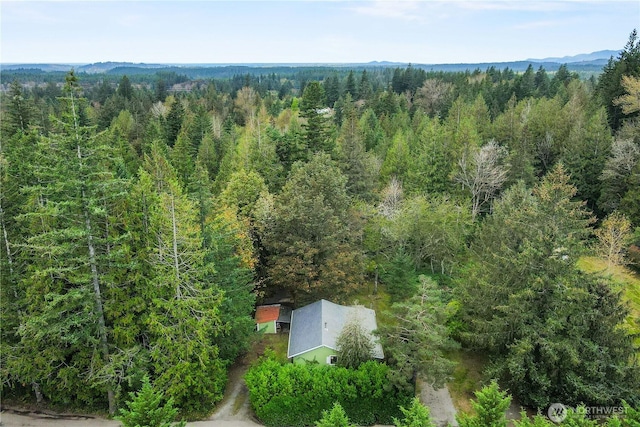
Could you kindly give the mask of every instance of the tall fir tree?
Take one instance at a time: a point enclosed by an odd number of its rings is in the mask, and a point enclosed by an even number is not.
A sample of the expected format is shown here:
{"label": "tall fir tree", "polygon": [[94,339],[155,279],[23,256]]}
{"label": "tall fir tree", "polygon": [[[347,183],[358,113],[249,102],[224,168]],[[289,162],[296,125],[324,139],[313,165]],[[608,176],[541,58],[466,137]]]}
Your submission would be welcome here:
{"label": "tall fir tree", "polygon": [[313,154],[319,151],[331,152],[333,145],[329,131],[329,121],[324,111],[326,99],[324,89],[320,83],[316,81],[312,81],[305,86],[300,107],[300,116],[307,120],[303,125],[308,151]]}
{"label": "tall fir tree", "polygon": [[92,128],[83,125],[83,100],[79,95],[77,79],[72,71],[67,75],[64,95],[60,100],[63,106],[62,116],[56,122],[56,131],[39,142],[37,163],[33,165],[34,184],[24,190],[29,195],[21,218],[23,227],[29,228],[29,236],[24,243],[29,268],[22,283],[27,300],[24,321],[20,329],[21,339],[14,362],[16,370],[26,383],[37,383],[45,395],[52,400],[77,400],[93,404],[99,399],[95,392],[105,392],[111,414],[115,411],[114,383],[92,388],[93,394],[81,391],[90,388],[92,372],[109,363],[110,355],[109,333],[104,310],[104,291],[108,280],[109,234],[104,228],[108,222],[108,213],[122,193],[122,184],[108,167],[112,164],[111,148],[103,144]]}

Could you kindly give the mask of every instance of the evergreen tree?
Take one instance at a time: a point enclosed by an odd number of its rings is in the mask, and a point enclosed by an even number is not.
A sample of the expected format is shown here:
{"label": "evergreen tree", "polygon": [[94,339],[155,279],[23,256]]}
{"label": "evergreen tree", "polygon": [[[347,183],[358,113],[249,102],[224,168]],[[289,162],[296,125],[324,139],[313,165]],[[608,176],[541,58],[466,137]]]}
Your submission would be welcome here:
{"label": "evergreen tree", "polygon": [[606,280],[581,273],[575,266],[590,232],[588,227],[592,220],[582,203],[573,200],[576,191],[561,166],[557,166],[531,193],[520,185],[509,189],[494,209],[493,215],[485,221],[472,248],[472,262],[461,279],[459,288],[463,322],[469,322],[469,329],[461,335],[467,344],[488,350],[493,356],[493,362],[488,370],[489,375],[504,381],[521,403],[541,408],[558,401],[574,404],[586,401],[607,404],[637,393],[638,367],[631,357],[635,351],[631,338],[620,326],[625,319],[627,311]]}
{"label": "evergreen tree", "polygon": [[555,96],[559,93],[561,93],[564,88],[566,88],[572,79],[577,78],[577,74],[572,74],[570,73],[566,64],[562,64],[555,73],[550,83],[551,90],[551,94]]}
{"label": "evergreen tree", "polygon": [[325,106],[325,93],[321,84],[315,80],[306,85],[300,105],[300,114],[302,118],[306,119],[306,123],[303,123],[307,148],[312,154],[321,151],[330,152],[334,146],[331,140],[329,130],[329,122],[326,114],[322,110]]}
{"label": "evergreen tree", "polygon": [[539,97],[548,96],[550,88],[550,80],[546,71],[542,65],[538,69],[535,75],[534,80],[534,84],[537,96]]}
{"label": "evergreen tree", "polygon": [[349,195],[362,198],[366,200],[372,198],[376,184],[380,167],[379,162],[375,156],[371,153],[367,153],[362,138],[361,132],[358,123],[357,113],[349,95],[345,98],[344,119],[338,138],[338,157],[341,168],[347,179],[347,190]]}
{"label": "evergreen tree", "polygon": [[392,367],[392,382],[399,388],[411,388],[414,384],[418,375],[437,388],[442,387],[452,373],[454,364],[444,356],[444,352],[457,348],[457,343],[449,338],[445,323],[446,319],[445,305],[442,299],[442,293],[432,279],[421,275],[420,284],[416,294],[403,303],[394,303],[388,316],[393,319],[393,323],[379,326],[380,339]]}
{"label": "evergreen tree", "polygon": [[533,95],[535,90],[535,80],[536,76],[534,74],[533,67],[530,63],[526,71],[516,80],[515,87],[516,95],[519,100],[529,97]]}
{"label": "evergreen tree", "polygon": [[423,405],[418,398],[413,398],[410,407],[406,409],[401,406],[400,409],[404,416],[405,417],[401,420],[393,418],[395,427],[434,427],[435,425],[431,419],[429,408]]}
{"label": "evergreen tree", "polygon": [[357,96],[355,78],[352,70],[351,69],[347,77],[345,85],[345,95],[348,94],[353,98]]}
{"label": "evergreen tree", "polygon": [[150,383],[148,376],[143,377],[141,391],[129,393],[131,401],[126,402],[127,408],[121,408],[119,416],[113,417],[122,423],[124,427],[184,427],[187,423],[183,421],[178,423],[173,422],[177,415],[178,409],[173,407],[173,399],[169,399],[161,406],[163,398],[161,394],[153,389]]}
{"label": "evergreen tree", "polygon": [[145,228],[147,250],[145,262],[151,267],[143,283],[148,304],[144,317],[148,338],[148,346],[150,361],[156,376],[154,383],[163,389],[168,397],[174,398],[177,405],[185,411],[192,412],[207,410],[221,398],[225,380],[223,363],[218,356],[219,349],[212,341],[219,333],[222,327],[219,312],[223,294],[216,284],[206,281],[214,271],[214,266],[207,260],[198,219],[198,212],[194,203],[185,196],[174,171],[156,147],[145,163],[134,192],[144,198],[136,203],[147,205],[140,210],[144,216],[142,224]]}
{"label": "evergreen tree", "polygon": [[172,104],[166,118],[165,127],[164,131],[167,145],[171,147],[174,145],[182,127],[182,123],[184,118],[185,112],[180,99],[175,99]]}
{"label": "evergreen tree", "polygon": [[155,88],[155,100],[160,102],[164,102],[166,100],[167,94],[167,89],[165,80],[161,78],[160,78],[156,81]]}
{"label": "evergreen tree", "polygon": [[363,70],[360,81],[358,87],[358,93],[356,99],[361,100],[369,100],[373,94],[373,90],[366,70]]}
{"label": "evergreen tree", "polygon": [[117,95],[127,100],[131,100],[133,96],[133,88],[129,79],[125,74],[121,79],[118,85],[117,92],[116,90]]}
{"label": "evergreen tree", "polygon": [[470,415],[463,413],[455,418],[461,427],[507,427],[506,411],[508,410],[512,398],[506,394],[506,392],[500,390],[496,381],[492,381],[489,385],[474,393],[476,398],[471,404],[476,414]]}
{"label": "evergreen tree", "polygon": [[28,129],[34,119],[35,111],[31,100],[25,97],[24,91],[18,81],[14,80],[10,85],[5,113],[3,117],[1,129],[2,137],[5,141],[12,136],[19,132],[25,133]]}
{"label": "evergreen tree", "polygon": [[333,107],[335,103],[339,98],[341,96],[340,83],[336,74],[327,78],[324,84],[324,90],[326,95],[327,105]]}
{"label": "evergreen tree", "polygon": [[195,156],[193,152],[193,145],[185,132],[180,132],[177,137],[175,145],[171,148],[169,156],[173,167],[176,171],[179,181],[183,187],[187,186],[190,181],[195,169]]}
{"label": "evergreen tree", "polygon": [[[613,101],[624,95],[624,88],[622,84],[623,76],[640,77],[640,38],[638,37],[637,30],[634,29],[630,35],[627,43],[622,51],[617,58],[611,58],[599,78],[597,89],[602,101],[602,105],[607,109],[609,123],[612,129],[616,131],[621,128],[623,121],[627,116],[623,113],[621,105],[616,105]],[[635,112],[631,117],[637,116]]]}
{"label": "evergreen tree", "polygon": [[[22,218],[22,226],[29,230],[25,251],[30,267],[24,280],[27,307],[20,330],[21,341],[13,369],[23,382],[40,384],[44,394],[51,399],[60,401],[77,400],[89,403],[98,397],[82,390],[90,389],[91,372],[109,363],[110,351],[104,300],[105,284],[111,273],[106,264],[109,256],[110,235],[105,228],[109,222],[107,215],[122,194],[122,184],[109,169],[111,151],[90,128],[82,125],[83,99],[79,98],[77,79],[72,71],[67,75],[64,96],[61,100],[64,108],[54,133],[40,141],[37,150],[38,161],[33,166],[34,184],[24,190],[29,194]],[[106,392],[111,414],[115,411],[114,384],[106,383],[91,390]]]}
{"label": "evergreen tree", "polygon": [[341,405],[336,401],[330,411],[323,411],[323,415],[321,419],[316,422],[316,427],[354,427],[349,421],[349,419]]}
{"label": "evergreen tree", "polygon": [[349,230],[349,198],[345,189],[346,179],[327,154],[318,153],[306,164],[296,163],[280,194],[276,198],[271,210],[266,209],[260,216],[260,238],[269,254],[268,263],[268,273],[272,286],[280,286],[290,291],[296,303],[321,297],[340,299],[360,282],[359,255],[352,239],[353,229]]}
{"label": "evergreen tree", "polygon": [[219,350],[219,357],[227,363],[231,363],[248,349],[255,332],[255,325],[253,314],[256,298],[254,291],[253,271],[258,266],[252,239],[254,231],[247,225],[246,220],[238,219],[234,211],[218,209],[208,221],[204,234],[204,239],[206,243],[206,252],[205,261],[211,263],[216,267],[207,280],[218,285],[225,295],[220,307],[220,316],[221,330],[214,340]]}

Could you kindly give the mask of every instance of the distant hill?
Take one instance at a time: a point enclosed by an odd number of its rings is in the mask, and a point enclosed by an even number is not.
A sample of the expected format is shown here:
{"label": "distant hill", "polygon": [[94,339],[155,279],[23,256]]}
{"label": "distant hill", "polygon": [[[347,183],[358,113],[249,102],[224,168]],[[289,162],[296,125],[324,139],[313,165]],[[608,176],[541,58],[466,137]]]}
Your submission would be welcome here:
{"label": "distant hill", "polygon": [[91,64],[81,66],[75,69],[79,72],[94,73],[104,73],[110,71],[115,68],[126,67],[132,67],[144,69],[150,69],[165,68],[168,66],[164,64],[153,64],[122,62],[101,62],[97,63]]}
{"label": "distant hill", "polygon": [[597,61],[601,60],[608,61],[611,56],[616,57],[622,51],[618,50],[603,50],[585,54],[580,54],[572,56],[556,57],[552,57],[541,59],[527,59],[527,61],[536,62],[553,62],[557,63],[566,64],[582,62],[588,62]]}
{"label": "distant hill", "polygon": [[70,64],[1,64],[0,69],[4,71],[15,70],[39,70],[43,72],[66,72],[73,68],[78,68],[78,64],[74,65]]}
{"label": "distant hill", "polygon": [[[355,70],[361,70],[369,68],[406,67],[409,63],[382,61],[372,61],[367,63],[336,63],[332,64],[320,63],[254,63],[232,64],[228,63],[220,64],[154,64],[123,62],[101,62],[90,64],[0,64],[0,70],[7,72],[11,71],[18,72],[24,71],[35,72],[65,72],[73,68],[79,73],[120,75],[127,74],[147,74],[150,70],[175,72],[191,78],[221,78],[230,77],[237,73],[258,74],[267,71],[271,72],[286,71],[290,72],[294,69],[309,69],[329,67],[336,68],[351,68]],[[524,72],[531,64],[537,69],[540,65],[550,72],[556,71],[562,64],[566,64],[569,71],[584,72],[590,74],[601,72],[611,56],[617,56],[620,51],[612,50],[604,50],[595,52],[570,56],[507,62],[467,63],[433,64],[411,64],[415,67],[427,70],[440,71],[472,71],[477,69],[484,70],[493,67],[500,69],[509,68],[517,72]]]}
{"label": "distant hill", "polygon": [[493,67],[500,70],[508,68],[516,72],[524,72],[531,64],[535,70],[541,66],[548,72],[554,72],[558,70],[561,65],[566,64],[568,70],[572,72],[583,72],[589,74],[596,74],[601,72],[608,60],[598,59],[599,60],[568,63],[558,62],[538,62],[529,60],[525,61],[501,62],[480,63],[438,64],[413,64],[414,67],[421,68],[427,71],[458,72],[473,71],[477,69],[483,71]]}
{"label": "distant hill", "polygon": [[77,72],[83,72],[91,74],[100,73],[105,73],[117,68],[124,67],[132,67],[140,69],[152,69],[165,68],[168,66],[164,64],[151,64],[123,62],[97,62],[99,63],[87,64],[1,64],[0,68],[5,71],[22,70],[40,70],[44,72],[66,72],[73,68]]}

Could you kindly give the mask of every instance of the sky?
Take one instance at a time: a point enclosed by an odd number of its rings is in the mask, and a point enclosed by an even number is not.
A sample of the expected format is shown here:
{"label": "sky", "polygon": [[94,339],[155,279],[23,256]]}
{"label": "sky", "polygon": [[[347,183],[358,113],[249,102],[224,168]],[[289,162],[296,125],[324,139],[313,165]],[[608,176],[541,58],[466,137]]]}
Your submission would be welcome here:
{"label": "sky", "polygon": [[640,30],[640,1],[520,0],[483,0],[307,1],[46,1],[20,1],[0,0],[0,63],[53,63],[78,64],[113,61],[141,63],[361,63],[373,61],[388,61],[419,64],[500,62],[535,58],[559,57],[608,49],[622,49],[634,27]]}

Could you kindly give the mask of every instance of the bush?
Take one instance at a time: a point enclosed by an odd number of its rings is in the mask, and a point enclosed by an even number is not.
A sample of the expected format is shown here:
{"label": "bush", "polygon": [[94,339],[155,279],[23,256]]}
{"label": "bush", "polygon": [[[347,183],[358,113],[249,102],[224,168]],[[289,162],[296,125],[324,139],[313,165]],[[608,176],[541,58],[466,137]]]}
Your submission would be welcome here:
{"label": "bush", "polygon": [[336,402],[340,404],[351,422],[358,425],[391,424],[394,418],[402,415],[398,407],[411,403],[410,396],[393,388],[387,379],[389,369],[386,365],[371,361],[364,363],[357,369],[318,365],[280,364],[275,358],[273,354],[269,354],[250,369],[244,377],[249,391],[251,404],[258,418],[266,425],[271,427],[288,426],[304,426],[313,425],[322,418],[323,412],[331,409]]}

